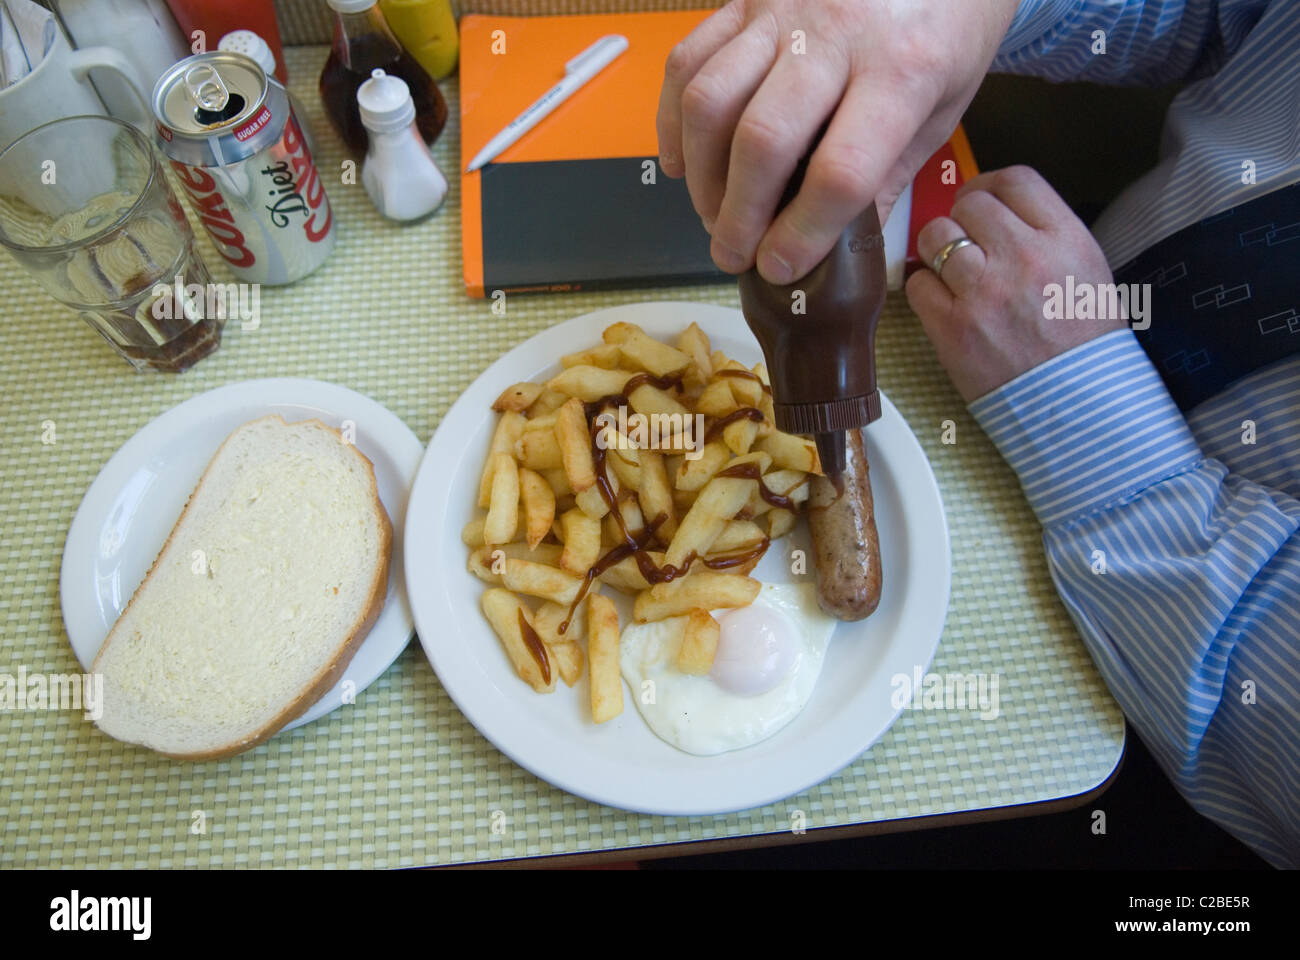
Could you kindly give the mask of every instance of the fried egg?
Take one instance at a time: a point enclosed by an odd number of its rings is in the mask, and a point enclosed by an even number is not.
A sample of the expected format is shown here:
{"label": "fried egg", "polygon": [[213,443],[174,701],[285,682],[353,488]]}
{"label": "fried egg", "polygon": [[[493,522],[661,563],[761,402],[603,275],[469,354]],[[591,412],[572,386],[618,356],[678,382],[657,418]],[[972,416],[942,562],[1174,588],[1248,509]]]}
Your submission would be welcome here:
{"label": "fried egg", "polygon": [[837,622],[818,610],[814,585],[764,583],[754,602],[748,607],[714,613],[721,629],[712,669],[708,675],[690,675],[677,670],[676,661],[687,617],[676,617],[653,623],[629,625],[621,635],[620,667],[640,713],[656,736],[689,754],[712,755],[748,747],[772,736],[790,722],[809,701],[822,668],[826,648]]}

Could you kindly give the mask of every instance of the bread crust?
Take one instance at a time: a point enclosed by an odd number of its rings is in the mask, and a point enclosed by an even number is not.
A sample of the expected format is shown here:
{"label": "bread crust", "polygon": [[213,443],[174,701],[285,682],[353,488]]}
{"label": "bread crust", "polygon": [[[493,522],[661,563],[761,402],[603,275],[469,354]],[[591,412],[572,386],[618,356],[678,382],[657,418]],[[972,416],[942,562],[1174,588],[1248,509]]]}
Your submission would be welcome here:
{"label": "bread crust", "polygon": [[[381,522],[381,556],[369,589],[367,604],[333,658],[326,664],[307,688],[268,723],[248,739],[206,751],[183,753],[157,752],[172,759],[200,762],[223,759],[254,748],[265,742],[306,711],[337,683],[378,618],[385,603],[391,558],[393,533],[391,520],[379,496],[373,464],[354,444],[346,444],[365,465],[370,478],[373,506]],[[273,414],[247,422],[230,432],[209,462],[160,551],[118,619],[119,624],[123,621],[184,523],[190,509],[227,444],[241,429],[268,420],[277,420],[286,427],[290,425],[280,414]],[[115,624],[98,651],[91,672],[99,672],[101,659],[116,635],[119,625]],[[293,423],[314,423],[342,438],[340,431],[316,418]],[[139,741],[122,741],[144,746]]]}

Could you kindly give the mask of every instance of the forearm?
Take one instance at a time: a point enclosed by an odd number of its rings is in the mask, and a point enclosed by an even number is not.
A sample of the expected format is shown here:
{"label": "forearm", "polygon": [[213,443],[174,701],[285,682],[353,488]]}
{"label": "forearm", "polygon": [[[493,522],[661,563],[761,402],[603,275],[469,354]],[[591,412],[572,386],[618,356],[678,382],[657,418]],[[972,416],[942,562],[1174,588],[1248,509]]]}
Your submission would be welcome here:
{"label": "forearm", "polygon": [[1130,331],[1120,331],[1092,342],[1042,365],[972,404],[972,410],[1017,473],[1044,528],[1044,542],[1053,579],[1100,671],[1127,715],[1191,802],[1242,836],[1254,832],[1253,844],[1276,862],[1300,851],[1300,753],[1296,735],[1300,706],[1300,627],[1295,613],[1300,583],[1300,502],[1230,474],[1220,462],[1206,460]]}
{"label": "forearm", "polygon": [[[1054,81],[1085,80],[1110,84],[1159,85],[1188,78],[1211,51],[1217,35],[1216,3],[1206,0],[1023,0],[990,70],[996,72],[1028,74]],[[1227,5],[1264,7],[1264,0],[1223,0]]]}

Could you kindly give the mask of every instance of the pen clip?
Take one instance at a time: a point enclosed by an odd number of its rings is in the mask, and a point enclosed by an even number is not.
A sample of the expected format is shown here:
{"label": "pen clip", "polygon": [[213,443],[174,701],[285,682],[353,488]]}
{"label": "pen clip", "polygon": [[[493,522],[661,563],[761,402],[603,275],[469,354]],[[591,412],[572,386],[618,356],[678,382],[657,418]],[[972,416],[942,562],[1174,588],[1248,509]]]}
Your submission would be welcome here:
{"label": "pen clip", "polygon": [[569,75],[580,69],[588,63],[611,51],[611,60],[627,48],[628,42],[626,37],[616,34],[612,34],[601,38],[570,60],[565,65],[565,74]]}

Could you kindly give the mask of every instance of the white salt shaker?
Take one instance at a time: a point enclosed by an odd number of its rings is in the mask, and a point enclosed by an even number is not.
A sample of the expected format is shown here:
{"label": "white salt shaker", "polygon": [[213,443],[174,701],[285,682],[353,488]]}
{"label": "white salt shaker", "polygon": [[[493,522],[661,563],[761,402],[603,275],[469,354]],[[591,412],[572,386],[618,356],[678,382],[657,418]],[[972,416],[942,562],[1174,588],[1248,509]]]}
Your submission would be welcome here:
{"label": "white salt shaker", "polygon": [[[218,46],[218,50],[242,53],[257,62],[269,79],[275,80],[276,61],[274,54],[269,45],[259,34],[247,29],[240,29],[225,34],[220,40]],[[309,152],[314,158],[318,157],[315,139],[302,104],[294,93],[286,89],[291,108],[301,130]]]}
{"label": "white salt shaker", "polygon": [[416,220],[431,213],[442,203],[448,188],[447,181],[437,166],[415,123],[416,112],[407,84],[399,77],[387,75],[382,69],[375,69],[357,91],[361,119],[369,134],[369,144],[362,170],[362,182],[374,206],[383,216],[400,221]]}

